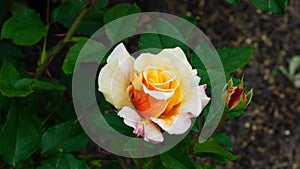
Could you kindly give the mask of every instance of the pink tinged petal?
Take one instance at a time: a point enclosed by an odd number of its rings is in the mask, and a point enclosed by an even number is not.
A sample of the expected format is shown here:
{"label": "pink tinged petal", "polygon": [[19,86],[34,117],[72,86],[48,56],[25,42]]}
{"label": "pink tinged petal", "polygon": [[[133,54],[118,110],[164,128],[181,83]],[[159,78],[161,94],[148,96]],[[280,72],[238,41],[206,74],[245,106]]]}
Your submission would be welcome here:
{"label": "pink tinged petal", "polygon": [[204,85],[200,85],[199,88],[199,96],[202,104],[202,108],[203,108],[209,103],[210,99],[206,94],[205,88],[206,90],[207,86],[205,83]]}
{"label": "pink tinged petal", "polygon": [[137,112],[133,109],[125,106],[118,112],[118,115],[123,118],[124,118],[124,123],[129,126],[133,128],[134,128],[133,133],[137,135],[138,136],[144,136],[144,126],[141,118]]}
{"label": "pink tinged petal", "polygon": [[144,139],[145,141],[149,141],[155,143],[163,142],[164,138],[159,128],[154,123],[150,122],[145,122],[144,125]]}
{"label": "pink tinged petal", "polygon": [[125,106],[118,112],[118,115],[123,118],[124,118],[124,123],[129,126],[134,128],[133,133],[137,135],[137,136],[141,136],[145,138],[143,139],[146,141],[154,142],[152,143],[162,142],[164,138],[160,130],[155,124],[150,121],[146,121],[141,118],[137,112],[133,109]]}
{"label": "pink tinged petal", "polygon": [[134,128],[135,130],[140,122],[141,124],[141,118],[137,112],[133,109],[129,107],[125,106],[118,112],[118,116],[122,117],[123,119],[124,117],[124,123],[129,126]]}
{"label": "pink tinged petal", "polygon": [[144,137],[144,127],[143,123],[137,123],[134,129],[133,133],[137,135],[137,136],[141,136]]}
{"label": "pink tinged petal", "polygon": [[127,89],[130,84],[130,82],[134,75],[134,71],[133,66],[134,60],[126,50],[123,44],[119,44],[113,51],[110,55],[107,60],[107,64],[102,68],[99,74],[98,81],[98,86],[99,86],[98,90],[104,94],[106,100],[119,109],[120,108],[124,106],[132,106],[131,102],[126,94]]}

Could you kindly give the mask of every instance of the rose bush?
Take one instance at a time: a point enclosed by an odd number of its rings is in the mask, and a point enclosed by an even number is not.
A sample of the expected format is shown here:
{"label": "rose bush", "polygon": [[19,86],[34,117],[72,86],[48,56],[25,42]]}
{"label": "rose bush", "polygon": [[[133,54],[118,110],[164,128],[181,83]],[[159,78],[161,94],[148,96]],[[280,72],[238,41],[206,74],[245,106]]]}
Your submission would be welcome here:
{"label": "rose bush", "polygon": [[142,53],[136,60],[130,55],[122,43],[114,49],[107,59],[107,63],[100,72],[98,79],[99,91],[103,93],[106,100],[112,104],[119,110],[118,115],[124,119],[124,123],[130,127],[134,128],[133,132],[138,136],[144,137],[144,140],[154,142],[162,142],[164,139],[162,134],[160,128],[170,134],[182,134],[190,128],[191,124],[191,118],[199,116],[204,107],[207,105],[210,99],[205,92],[206,85],[199,86],[200,79],[197,75],[197,70],[192,69],[183,51],[178,47],[170,49],[165,49],[156,55],[149,53]]}

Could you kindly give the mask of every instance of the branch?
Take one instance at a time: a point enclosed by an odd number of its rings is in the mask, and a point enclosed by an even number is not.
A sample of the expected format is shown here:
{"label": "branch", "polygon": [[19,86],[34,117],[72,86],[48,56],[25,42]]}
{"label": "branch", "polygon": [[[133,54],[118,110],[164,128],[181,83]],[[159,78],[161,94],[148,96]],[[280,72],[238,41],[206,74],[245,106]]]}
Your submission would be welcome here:
{"label": "branch", "polygon": [[52,50],[49,55],[47,55],[40,65],[39,64],[36,70],[35,78],[38,79],[42,74],[49,64],[51,62],[48,62],[48,61],[50,57],[54,57],[56,55],[63,49],[66,44],[66,43],[70,42],[71,39],[74,34],[82,21],[84,18],[88,13],[91,8],[92,5],[94,4],[93,1],[90,1],[85,7],[83,11],[81,12],[68,31],[64,39],[57,44]]}

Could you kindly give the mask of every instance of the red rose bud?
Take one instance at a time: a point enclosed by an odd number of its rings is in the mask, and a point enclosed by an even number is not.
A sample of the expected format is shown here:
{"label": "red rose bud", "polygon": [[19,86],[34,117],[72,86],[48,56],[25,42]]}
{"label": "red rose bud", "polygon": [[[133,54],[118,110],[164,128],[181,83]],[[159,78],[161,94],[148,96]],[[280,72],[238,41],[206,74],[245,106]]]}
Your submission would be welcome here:
{"label": "red rose bud", "polygon": [[241,82],[241,84],[237,86],[233,86],[233,83],[231,78],[227,83],[227,84],[223,93],[224,100],[225,102],[225,106],[228,110],[237,111],[241,110],[247,106],[250,102],[252,97],[253,90],[252,89],[246,94],[243,87],[243,82]]}

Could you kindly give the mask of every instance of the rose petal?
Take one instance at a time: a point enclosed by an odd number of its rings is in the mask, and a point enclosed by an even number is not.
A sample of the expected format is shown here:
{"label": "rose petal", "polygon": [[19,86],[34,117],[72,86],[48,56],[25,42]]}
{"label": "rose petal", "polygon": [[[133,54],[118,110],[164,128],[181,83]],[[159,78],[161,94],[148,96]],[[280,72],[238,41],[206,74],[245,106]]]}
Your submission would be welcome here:
{"label": "rose petal", "polygon": [[181,89],[182,95],[185,96],[189,91],[191,87],[192,86],[196,86],[194,85],[195,83],[196,71],[192,69],[192,68],[188,62],[183,52],[180,48],[176,47],[178,48],[169,49],[165,49],[156,55],[155,55],[148,53],[144,53],[142,54],[135,60],[134,67],[135,70],[140,73],[141,72],[145,69],[152,66],[162,70],[172,71],[172,73],[175,73],[177,79]]}
{"label": "rose petal", "polygon": [[200,80],[201,79],[195,75],[197,74],[196,70],[193,70],[186,57],[183,51],[178,47],[171,49],[165,49],[161,51],[161,52],[157,54],[158,56],[168,58],[173,63],[171,63],[174,68],[173,71],[175,71],[176,75],[177,80],[178,79],[180,86],[182,94],[182,96],[184,96],[189,92],[191,87],[198,86],[198,84]]}
{"label": "rose petal", "polygon": [[157,118],[151,118],[152,121],[159,125],[162,129],[166,131],[170,134],[181,134],[187,131],[191,125],[191,121],[190,118],[199,116],[204,107],[207,105],[210,100],[206,95],[205,91],[206,85],[200,85],[202,86],[193,87],[190,91],[183,99],[181,103],[181,106],[178,105],[174,110],[174,108],[165,114],[162,115]]}
{"label": "rose petal", "polygon": [[118,112],[118,116],[122,117],[123,119],[124,117],[124,123],[129,126],[134,128],[135,129],[137,125],[137,124],[141,122],[141,118],[137,112],[133,109],[129,107],[125,106]]}
{"label": "rose petal", "polygon": [[154,143],[163,142],[164,139],[162,134],[160,130],[154,123],[150,122],[146,123],[144,123],[144,139],[145,141],[149,141]]}
{"label": "rose petal", "polygon": [[192,116],[197,117],[200,113],[202,110],[202,104],[201,100],[199,96],[199,90],[198,86],[190,89],[190,92],[186,95],[184,97],[182,101],[182,105],[181,112],[186,113],[188,112],[191,113]]}
{"label": "rose petal", "polygon": [[180,47],[175,47],[177,48],[169,49],[165,49],[161,51],[158,55],[168,57],[172,59],[176,59],[174,58],[175,56],[177,60],[178,58],[186,67],[187,68],[191,70],[192,68],[187,59],[185,54]]}
{"label": "rose petal", "polygon": [[204,85],[200,85],[199,88],[199,95],[202,105],[202,109],[209,103],[210,99],[206,94],[206,91],[205,90],[207,86],[205,83]]}
{"label": "rose petal", "polygon": [[98,81],[98,86],[99,86],[98,90],[102,92],[104,95],[106,100],[116,107],[116,108],[120,108],[124,106],[132,106],[128,96],[124,93],[130,84],[130,80],[133,78],[134,74],[133,64],[134,60],[129,54],[122,43],[116,47],[108,58],[107,60],[107,64],[102,68],[99,74]]}
{"label": "rose petal", "polygon": [[189,93],[185,96],[182,102],[182,106],[183,105],[181,109],[182,112],[190,112],[193,117],[195,117],[199,116],[201,112],[208,103],[210,100],[209,96],[208,98],[205,91],[206,85],[200,85],[202,86],[193,87]]}
{"label": "rose petal", "polygon": [[143,136],[145,141],[155,142],[153,143],[162,142],[163,140],[163,136],[159,129],[155,124],[150,121],[142,120],[138,113],[133,109],[125,106],[118,112],[118,115],[123,118],[124,118],[124,123],[129,126],[134,128],[134,129],[133,133],[137,135],[138,136]]}
{"label": "rose petal", "polygon": [[181,134],[187,131],[191,125],[190,114],[188,113],[181,113],[180,110],[180,106],[177,108],[172,110],[170,110],[174,112],[170,112],[166,115],[161,115],[160,117],[156,118],[151,118],[152,121],[157,124],[164,130],[168,132],[170,134]]}
{"label": "rose petal", "polygon": [[139,73],[140,73],[148,67],[152,67],[151,66],[162,69],[163,70],[172,70],[174,69],[172,65],[170,60],[168,58],[164,57],[163,57],[149,53],[143,53],[138,57],[137,57],[134,63],[134,69]]}
{"label": "rose petal", "polygon": [[151,66],[147,66],[143,71],[142,75],[145,82],[144,84],[146,85],[148,89],[152,90],[165,91],[174,91],[179,84],[177,83],[176,79],[176,75],[172,71],[162,70],[156,67]]}
{"label": "rose petal", "polygon": [[108,63],[112,61],[117,60],[121,62],[123,62],[121,61],[127,58],[132,56],[128,53],[128,52],[123,43],[120,43],[120,44],[115,47],[115,48],[111,53],[107,59],[107,61]]}
{"label": "rose petal", "polygon": [[147,89],[147,88],[144,84],[143,87],[144,92],[150,95],[156,99],[161,100],[166,100],[173,96],[174,95],[174,91],[166,92],[151,90]]}
{"label": "rose petal", "polygon": [[144,91],[142,90],[134,90],[133,88],[133,100],[132,100],[136,108],[139,112],[139,114],[149,121],[150,117],[157,117],[161,115],[165,110],[168,104],[168,101],[166,100],[159,100],[154,98],[148,94],[144,93]]}

